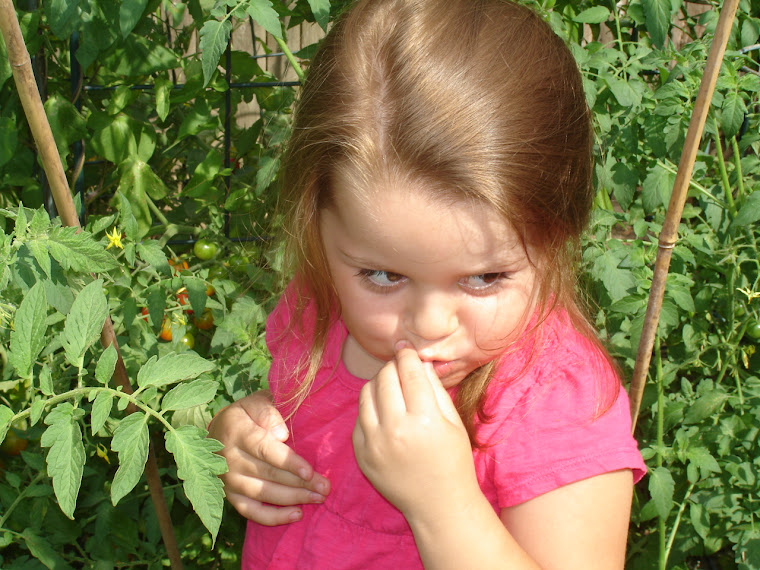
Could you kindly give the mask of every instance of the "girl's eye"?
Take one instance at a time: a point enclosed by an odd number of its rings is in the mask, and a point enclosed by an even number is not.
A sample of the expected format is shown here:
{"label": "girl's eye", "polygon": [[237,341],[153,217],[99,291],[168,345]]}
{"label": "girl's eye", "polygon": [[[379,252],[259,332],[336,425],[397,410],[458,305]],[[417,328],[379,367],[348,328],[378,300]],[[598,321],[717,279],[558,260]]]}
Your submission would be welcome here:
{"label": "girl's eye", "polygon": [[379,288],[391,288],[404,281],[405,277],[402,275],[395,273],[381,270],[361,269],[358,274],[365,282]]}
{"label": "girl's eye", "polygon": [[460,283],[466,288],[478,292],[487,290],[499,284],[504,279],[508,277],[505,272],[493,272],[470,276],[463,279]]}

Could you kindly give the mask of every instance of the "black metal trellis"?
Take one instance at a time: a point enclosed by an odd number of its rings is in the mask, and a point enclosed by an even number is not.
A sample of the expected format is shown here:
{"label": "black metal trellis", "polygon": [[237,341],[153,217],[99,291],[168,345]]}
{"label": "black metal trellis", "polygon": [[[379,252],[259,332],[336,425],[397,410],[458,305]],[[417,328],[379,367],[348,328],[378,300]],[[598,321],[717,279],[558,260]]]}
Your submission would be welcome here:
{"label": "black metal trellis", "polygon": [[[232,82],[232,54],[231,43],[228,44],[225,54],[225,79],[228,87],[225,93],[224,111],[223,156],[224,169],[228,170],[231,165],[232,89],[247,89],[281,87],[298,87],[301,81],[268,81]],[[106,86],[85,84],[82,69],[75,55],[79,47],[79,33],[74,31],[69,41],[69,51],[71,66],[71,100],[77,110],[81,110],[81,96],[83,92],[113,91],[121,86],[116,85]],[[79,199],[81,206],[79,217],[83,227],[86,223],[84,167],[104,162],[99,160],[86,162],[84,141],[78,140],[73,143],[73,177],[71,184],[75,197]],[[231,213],[225,211],[224,236],[234,242],[262,241],[262,237],[230,237],[230,227]],[[49,193],[42,171],[40,175],[43,192],[43,202],[48,213],[52,218],[57,215],[54,202],[46,197]],[[255,53],[256,43],[254,37],[252,59],[271,58],[284,56],[283,52],[278,52],[259,55]],[[197,240],[193,237],[186,239],[173,239],[167,243],[175,245],[193,245]],[[130,86],[130,90],[147,91],[154,89],[153,84],[137,84]],[[229,197],[231,190],[231,177],[228,173],[224,178],[225,190],[225,198]],[[176,82],[176,74],[172,70],[173,90],[183,90],[187,84]],[[36,8],[36,2],[32,1],[33,7]],[[35,72],[39,71],[35,65]],[[44,78],[38,77],[38,81]]]}

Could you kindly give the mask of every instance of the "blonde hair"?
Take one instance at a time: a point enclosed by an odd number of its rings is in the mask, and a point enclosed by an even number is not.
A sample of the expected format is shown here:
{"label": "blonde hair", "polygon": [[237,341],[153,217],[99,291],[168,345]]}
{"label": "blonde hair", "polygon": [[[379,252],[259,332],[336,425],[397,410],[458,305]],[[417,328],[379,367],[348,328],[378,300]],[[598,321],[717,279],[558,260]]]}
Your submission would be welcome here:
{"label": "blonde hair", "polygon": [[[320,211],[332,204],[332,179],[338,169],[348,169],[367,189],[377,177],[390,175],[420,183],[446,199],[475,201],[496,209],[542,259],[536,299],[544,317],[557,304],[568,311],[577,327],[591,339],[596,339],[578,307],[575,286],[581,234],[587,222],[592,202],[592,129],[580,75],[568,47],[537,14],[525,7],[503,0],[360,0],[338,19],[314,59],[295,111],[293,132],[283,161],[281,204],[286,213],[287,258],[302,291],[298,311],[313,302],[317,316],[310,357],[295,400],[303,401],[319,369],[328,328],[339,310],[319,232]],[[461,382],[456,404],[474,443],[474,416],[485,417],[482,404],[493,366],[486,365]]]}

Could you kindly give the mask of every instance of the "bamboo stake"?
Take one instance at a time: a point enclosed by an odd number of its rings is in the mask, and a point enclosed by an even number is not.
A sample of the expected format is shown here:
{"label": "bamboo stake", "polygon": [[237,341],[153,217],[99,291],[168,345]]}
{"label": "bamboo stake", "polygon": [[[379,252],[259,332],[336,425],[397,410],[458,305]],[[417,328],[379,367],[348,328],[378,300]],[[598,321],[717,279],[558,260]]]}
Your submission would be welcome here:
{"label": "bamboo stake", "polygon": [[[9,60],[17,90],[50,186],[58,212],[64,225],[81,228],[65,173],[39,93],[31,65],[31,60],[22,35],[12,0],[0,0],[0,31],[5,42]],[[146,477],[169,558],[173,569],[179,570],[183,567],[160,480],[152,442],[146,466]],[[111,319],[107,316],[101,335],[101,344],[105,347],[112,345],[117,349],[118,357],[114,378],[127,394],[133,392],[118,346]],[[127,408],[129,414],[137,409],[133,406]]]}
{"label": "bamboo stake", "polygon": [[650,294],[631,384],[629,391],[631,413],[635,429],[654,344],[672,252],[678,238],[678,228],[686,199],[695,160],[715,86],[717,80],[739,0],[726,0],[721,10],[685,140],[679,165],[664,224],[659,236],[658,249]]}

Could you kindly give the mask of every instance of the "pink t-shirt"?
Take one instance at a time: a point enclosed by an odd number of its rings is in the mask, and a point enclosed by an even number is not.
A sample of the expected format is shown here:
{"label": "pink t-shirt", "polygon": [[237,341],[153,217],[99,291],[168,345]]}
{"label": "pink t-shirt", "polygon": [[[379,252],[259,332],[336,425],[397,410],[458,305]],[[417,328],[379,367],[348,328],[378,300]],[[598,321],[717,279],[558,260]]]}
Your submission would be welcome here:
{"label": "pink t-shirt", "polygon": [[[574,330],[564,313],[558,310],[543,323],[533,343],[502,358],[487,393],[486,408],[492,421],[476,424],[478,441],[486,445],[472,452],[481,489],[497,513],[566,484],[615,470],[632,469],[636,482],[644,475],[645,467],[634,439],[630,435],[631,424],[627,397],[611,367],[591,342]],[[359,391],[366,381],[349,374],[339,356],[348,331],[339,319],[329,330],[323,365],[318,373],[314,388],[289,422],[292,448],[330,481],[333,490],[322,505],[304,505],[302,521],[270,528],[248,521],[242,567],[246,569],[312,569],[423,568],[411,531],[403,515],[376,491],[356,464],[351,435],[357,416]],[[306,335],[288,326],[293,313],[287,299],[294,294],[291,286],[267,321],[267,343],[274,359],[268,379],[277,404],[286,399],[309,342]],[[312,330],[314,312],[304,313],[305,330]],[[509,377],[520,372],[516,380]]]}

